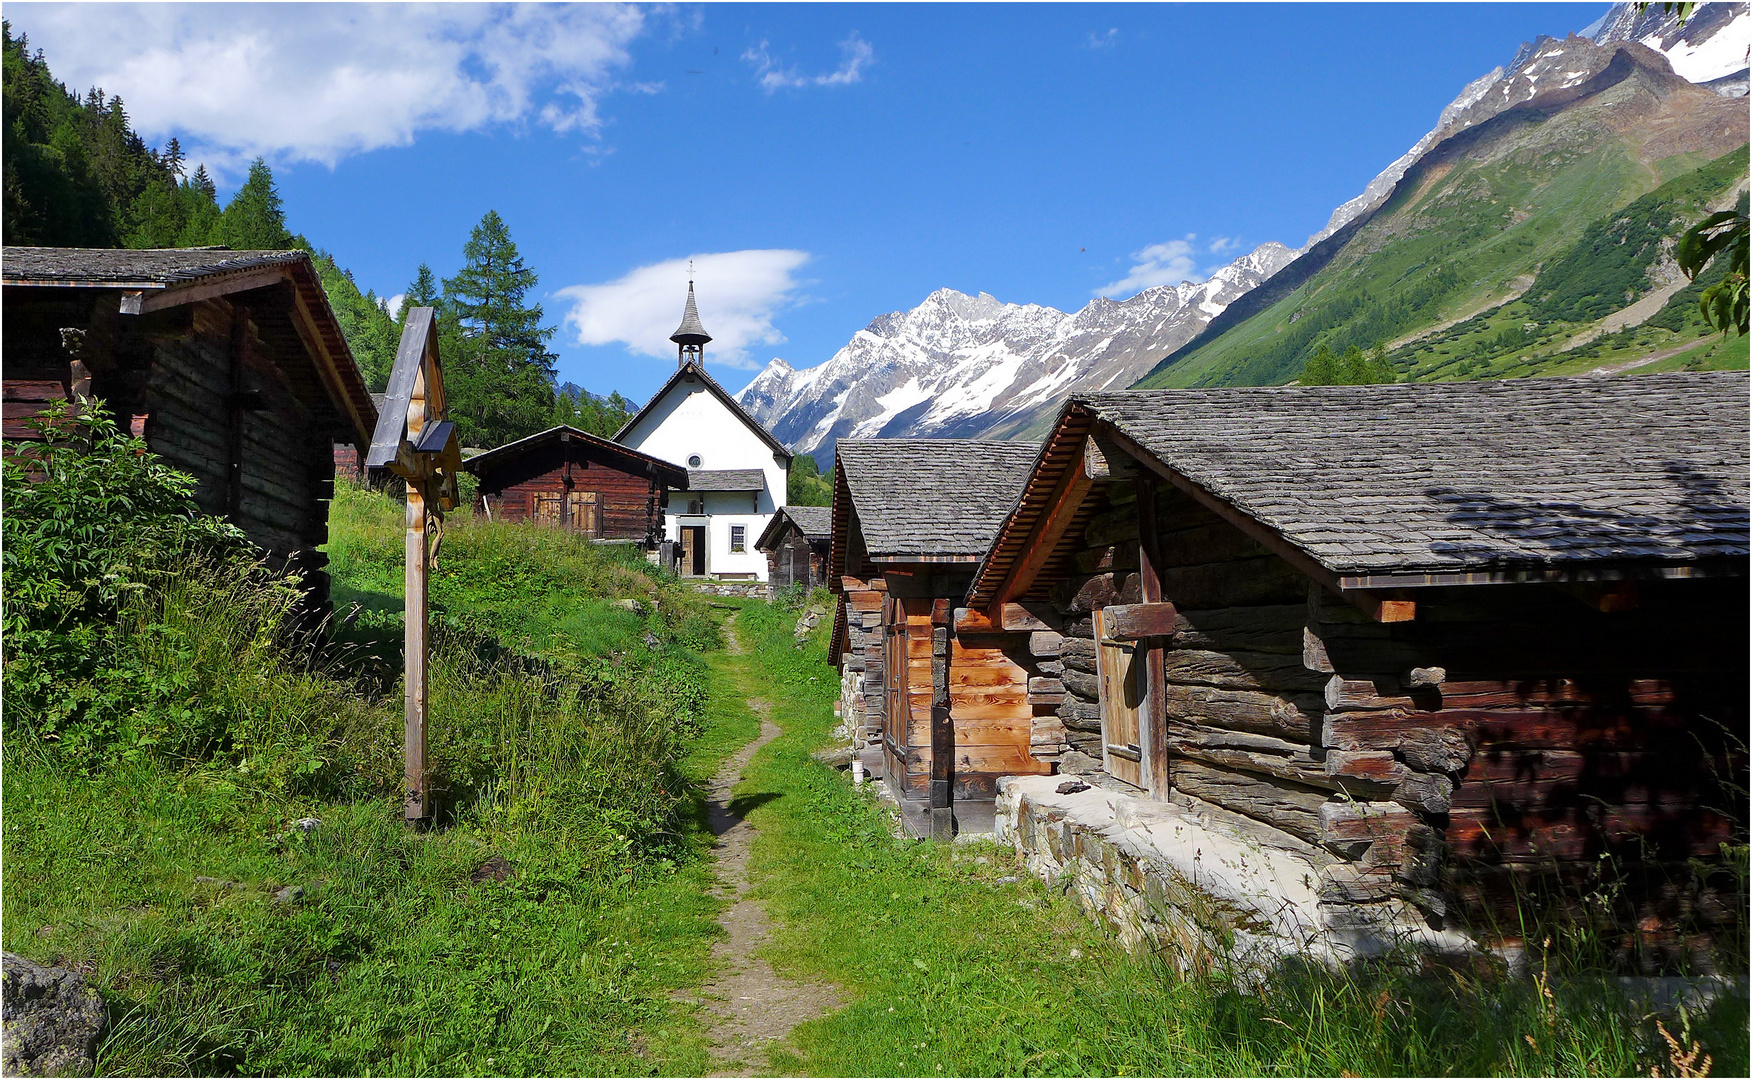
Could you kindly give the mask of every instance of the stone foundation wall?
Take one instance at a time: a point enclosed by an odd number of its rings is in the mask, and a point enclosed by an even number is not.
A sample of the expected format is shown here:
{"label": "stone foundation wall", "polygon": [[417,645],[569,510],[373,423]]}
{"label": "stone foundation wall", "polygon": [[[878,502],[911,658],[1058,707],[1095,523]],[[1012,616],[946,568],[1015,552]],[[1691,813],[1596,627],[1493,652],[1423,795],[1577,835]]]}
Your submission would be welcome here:
{"label": "stone foundation wall", "polygon": [[1268,964],[1293,954],[1336,963],[1410,944],[1450,951],[1470,948],[1470,939],[1453,931],[1433,931],[1413,905],[1338,906],[1321,902],[1321,871],[1333,858],[1311,845],[1301,850],[1260,842],[1256,827],[1219,807],[1183,796],[1166,803],[1095,786],[1061,794],[1057,787],[1078,784],[1065,776],[1004,777],[998,784],[994,838],[1013,847],[1037,877],[1072,890],[1088,913],[1110,925],[1129,948],[1149,944],[1159,948],[1183,970],[1204,970],[1223,963]]}

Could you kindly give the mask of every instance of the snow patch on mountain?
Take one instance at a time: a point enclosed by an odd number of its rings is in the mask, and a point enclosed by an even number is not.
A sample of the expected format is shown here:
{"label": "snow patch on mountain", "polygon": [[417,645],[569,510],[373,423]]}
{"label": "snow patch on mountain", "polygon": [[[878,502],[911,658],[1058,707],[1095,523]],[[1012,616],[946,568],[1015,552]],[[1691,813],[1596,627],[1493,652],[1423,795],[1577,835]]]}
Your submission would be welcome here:
{"label": "snow patch on mountain", "polygon": [[828,450],[839,438],[905,435],[971,436],[1013,433],[1055,409],[1070,390],[1129,386],[1163,356],[1190,339],[1230,303],[1293,260],[1298,252],[1271,242],[1249,252],[1202,281],[1147,289],[1122,302],[1100,297],[1073,314],[1036,304],[1006,304],[985,293],[970,296],[948,288],[934,291],[916,308],[877,317],[824,365],[798,370],[782,359],[774,359],[738,396],[751,415],[802,454]]}

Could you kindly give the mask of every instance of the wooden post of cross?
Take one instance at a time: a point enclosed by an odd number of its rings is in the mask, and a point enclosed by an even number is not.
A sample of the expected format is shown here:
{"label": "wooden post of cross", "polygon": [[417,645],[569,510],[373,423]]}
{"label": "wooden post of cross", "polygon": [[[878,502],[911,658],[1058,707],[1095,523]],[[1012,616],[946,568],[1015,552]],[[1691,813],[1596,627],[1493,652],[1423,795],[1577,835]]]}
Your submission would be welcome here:
{"label": "wooden post of cross", "polygon": [[366,464],[367,468],[386,468],[407,481],[404,595],[405,778],[406,786],[405,817],[410,822],[422,822],[433,814],[427,757],[429,629],[429,573],[442,538],[443,512],[458,505],[457,475],[462,461],[452,422],[448,421],[434,309],[424,306],[409,311]]}

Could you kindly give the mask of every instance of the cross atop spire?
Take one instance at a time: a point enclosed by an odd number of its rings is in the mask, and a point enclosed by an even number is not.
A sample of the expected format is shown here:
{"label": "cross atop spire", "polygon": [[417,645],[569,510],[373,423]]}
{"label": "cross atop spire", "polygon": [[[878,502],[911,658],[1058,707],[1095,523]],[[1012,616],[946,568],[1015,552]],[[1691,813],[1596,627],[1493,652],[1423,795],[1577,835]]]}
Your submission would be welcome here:
{"label": "cross atop spire", "polygon": [[703,367],[703,346],[713,339],[704,329],[697,311],[692,278],[693,268],[690,260],[690,277],[687,297],[682,320],[677,330],[670,336],[670,340],[678,345],[679,363],[684,367],[690,362]]}

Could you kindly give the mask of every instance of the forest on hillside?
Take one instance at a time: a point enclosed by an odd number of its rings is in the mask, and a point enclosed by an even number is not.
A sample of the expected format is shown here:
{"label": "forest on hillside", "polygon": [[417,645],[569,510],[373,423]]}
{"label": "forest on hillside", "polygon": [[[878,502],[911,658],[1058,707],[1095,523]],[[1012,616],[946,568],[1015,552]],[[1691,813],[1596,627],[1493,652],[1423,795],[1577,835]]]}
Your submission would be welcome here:
{"label": "forest on hillside", "polygon": [[573,384],[555,387],[554,355],[547,346],[554,333],[541,306],[527,300],[539,276],[522,258],[502,217],[489,210],[470,232],[457,275],[440,280],[425,264],[415,270],[397,311],[372,289],[363,290],[327,251],[291,228],[269,164],[257,158],[243,183],[221,204],[218,185],[202,163],[189,172],[183,149],[175,138],[155,149],[133,129],[123,99],[94,86],[81,96],[54,78],[44,54],[3,23],[3,236],[5,245],[142,248],[220,246],[238,250],[304,250],[310,253],[340,326],[370,389],[381,392],[388,380],[406,311],[419,305],[438,309],[451,410],[465,445],[491,448],[562,422],[607,437],[615,433],[632,413],[632,404],[617,393],[596,396]]}

